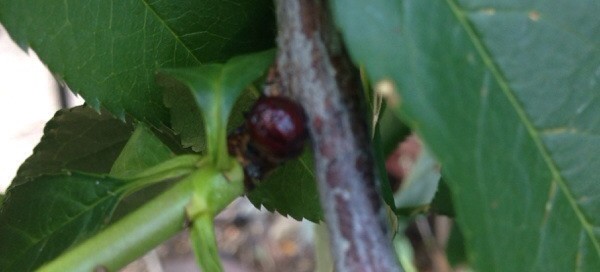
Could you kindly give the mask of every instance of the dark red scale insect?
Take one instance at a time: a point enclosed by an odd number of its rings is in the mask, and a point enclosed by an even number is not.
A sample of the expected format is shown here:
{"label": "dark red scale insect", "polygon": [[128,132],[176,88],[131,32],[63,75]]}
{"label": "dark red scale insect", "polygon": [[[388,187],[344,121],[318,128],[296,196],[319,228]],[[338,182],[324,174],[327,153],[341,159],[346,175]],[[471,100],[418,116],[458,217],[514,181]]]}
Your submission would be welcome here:
{"label": "dark red scale insect", "polygon": [[301,154],[307,137],[306,118],[304,111],[298,104],[287,98],[280,96],[261,96],[246,115],[246,122],[228,137],[229,153],[237,157],[244,167],[246,178],[246,185],[250,190],[258,180],[262,178],[270,171],[284,162]]}
{"label": "dark red scale insect", "polygon": [[296,103],[284,97],[270,97],[262,96],[254,105],[249,113],[246,125],[252,141],[251,141],[259,151],[270,156],[275,160],[283,160],[297,156],[302,152],[307,133],[306,128],[306,118],[303,109]]}

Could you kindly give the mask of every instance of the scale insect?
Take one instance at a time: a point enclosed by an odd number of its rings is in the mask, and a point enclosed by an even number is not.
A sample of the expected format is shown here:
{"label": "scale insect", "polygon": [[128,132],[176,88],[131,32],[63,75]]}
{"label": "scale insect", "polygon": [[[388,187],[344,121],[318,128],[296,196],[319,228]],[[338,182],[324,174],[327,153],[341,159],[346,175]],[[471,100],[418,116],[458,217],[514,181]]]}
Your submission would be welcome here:
{"label": "scale insect", "polygon": [[246,121],[241,126],[228,136],[228,143],[229,153],[237,158],[243,165],[246,178],[246,189],[252,189],[258,181],[263,178],[266,174],[287,160],[294,158],[302,153],[308,134],[306,126],[306,116],[302,107],[295,102],[283,96],[266,96],[262,95],[246,115]]}

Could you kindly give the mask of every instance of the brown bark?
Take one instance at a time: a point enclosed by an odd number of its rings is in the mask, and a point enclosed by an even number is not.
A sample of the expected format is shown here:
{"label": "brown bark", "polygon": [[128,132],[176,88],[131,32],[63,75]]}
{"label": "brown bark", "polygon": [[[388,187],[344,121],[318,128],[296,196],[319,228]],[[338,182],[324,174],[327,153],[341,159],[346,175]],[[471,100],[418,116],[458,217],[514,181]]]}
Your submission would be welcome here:
{"label": "brown bark", "polygon": [[337,271],[401,271],[388,234],[385,208],[377,189],[377,184],[368,128],[360,106],[362,90],[357,71],[352,65],[328,16],[327,4],[317,0],[276,0],[279,37],[278,38],[279,49],[275,71],[278,77],[270,92],[280,92],[284,95],[292,97],[305,108],[315,159],[315,167],[321,202],[330,234],[330,242]]}

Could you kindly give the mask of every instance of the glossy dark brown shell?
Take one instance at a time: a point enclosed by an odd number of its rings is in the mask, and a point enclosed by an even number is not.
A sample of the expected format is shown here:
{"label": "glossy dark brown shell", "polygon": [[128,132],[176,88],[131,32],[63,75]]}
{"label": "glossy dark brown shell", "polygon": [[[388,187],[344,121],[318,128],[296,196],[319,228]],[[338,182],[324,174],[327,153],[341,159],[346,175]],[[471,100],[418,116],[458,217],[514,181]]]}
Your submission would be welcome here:
{"label": "glossy dark brown shell", "polygon": [[289,158],[297,156],[302,152],[305,140],[307,139],[306,117],[302,108],[297,104],[291,100],[280,96],[269,97],[263,96],[255,103],[248,116],[247,123],[248,132],[251,138],[251,142],[259,151],[275,158],[283,160]]}

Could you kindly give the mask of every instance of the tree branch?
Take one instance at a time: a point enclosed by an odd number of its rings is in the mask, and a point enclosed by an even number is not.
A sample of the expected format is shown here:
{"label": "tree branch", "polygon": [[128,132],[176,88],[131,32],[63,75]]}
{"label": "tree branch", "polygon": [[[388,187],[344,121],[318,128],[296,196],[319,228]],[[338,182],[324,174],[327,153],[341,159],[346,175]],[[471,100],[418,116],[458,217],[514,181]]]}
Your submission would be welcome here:
{"label": "tree branch", "polygon": [[362,91],[357,71],[352,65],[329,18],[327,4],[317,0],[276,0],[279,33],[278,42],[279,49],[276,67],[277,79],[272,87],[275,91],[294,98],[306,109],[314,153],[320,198],[329,230],[333,254],[337,271],[401,271],[388,234],[385,208],[378,193],[368,129],[360,106]]}

